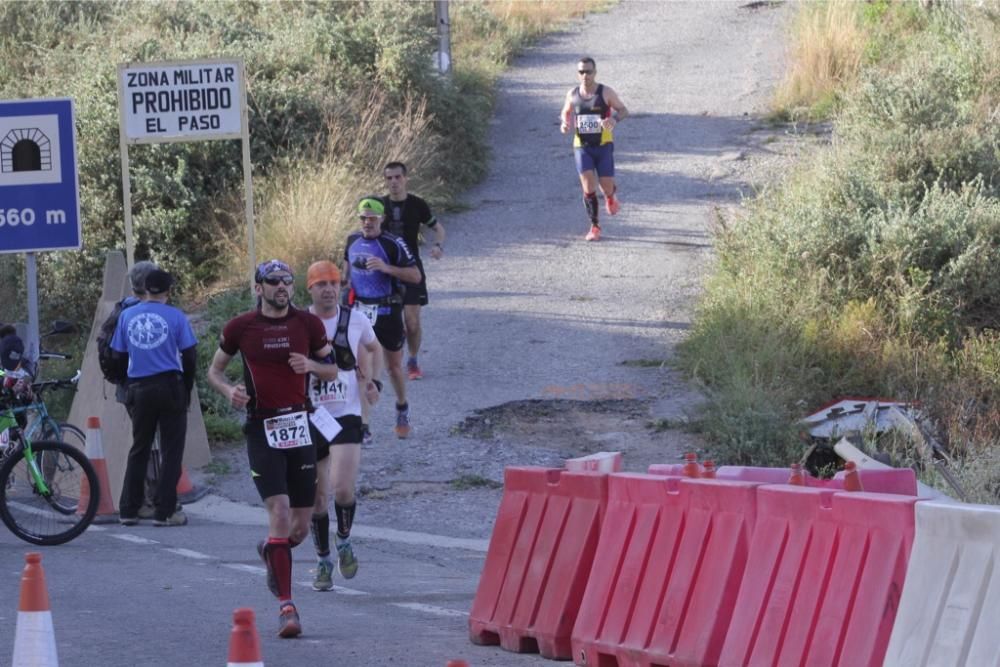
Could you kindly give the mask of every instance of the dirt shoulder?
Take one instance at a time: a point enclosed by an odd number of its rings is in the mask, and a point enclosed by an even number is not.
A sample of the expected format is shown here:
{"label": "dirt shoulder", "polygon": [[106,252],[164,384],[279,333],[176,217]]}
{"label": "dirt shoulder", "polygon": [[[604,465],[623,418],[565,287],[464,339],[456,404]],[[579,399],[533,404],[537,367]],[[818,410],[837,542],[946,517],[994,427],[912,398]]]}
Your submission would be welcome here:
{"label": "dirt shoulder", "polygon": [[[792,8],[782,3],[691,2],[625,2],[607,14],[591,16],[526,53],[502,79],[492,126],[493,165],[488,180],[467,194],[468,212],[439,216],[449,233],[442,261],[426,260],[431,302],[423,311],[425,333],[421,361],[427,377],[408,386],[414,433],[406,442],[393,437],[391,389],[373,419],[376,442],[363,450],[358,521],[366,524],[463,536],[489,536],[506,465],[562,466],[563,459],[603,450],[624,451],[626,470],[643,471],[650,463],[671,462],[702,443],[688,427],[704,401],[670,364],[676,344],[686,335],[712,254],[710,228],[718,210],[731,207],[794,159],[798,139],[761,121],[769,94],[783,72],[785,27]],[[575,83],[575,60],[585,53],[598,61],[598,78],[619,92],[632,114],[616,129],[615,152],[623,210],[612,218],[603,213],[604,238],[597,244],[583,242],[587,226],[568,138],[560,134],[558,114],[566,91]],[[247,475],[242,447],[216,450],[215,492],[250,504],[259,502]],[[410,180],[419,195],[419,173]]]}

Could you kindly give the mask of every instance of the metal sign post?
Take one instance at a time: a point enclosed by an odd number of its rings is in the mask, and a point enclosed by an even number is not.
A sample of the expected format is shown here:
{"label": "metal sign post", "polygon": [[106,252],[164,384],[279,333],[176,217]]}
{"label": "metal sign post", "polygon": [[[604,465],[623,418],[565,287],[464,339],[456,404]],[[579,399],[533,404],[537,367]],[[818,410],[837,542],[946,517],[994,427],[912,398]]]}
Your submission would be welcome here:
{"label": "metal sign post", "polygon": [[68,99],[0,101],[0,253],[26,252],[28,327],[26,345],[28,358],[34,359],[38,352],[39,335],[36,251],[81,249],[81,228],[73,101]]}
{"label": "metal sign post", "polygon": [[451,43],[449,9],[449,0],[434,0],[435,21],[437,28],[439,46],[438,50],[435,54],[435,63],[440,74],[450,74],[451,70]]}
{"label": "metal sign post", "polygon": [[127,264],[131,267],[134,262],[128,144],[137,144],[232,139],[241,139],[243,143],[243,163],[246,204],[245,211],[251,269],[250,276],[252,293],[255,261],[252,183],[252,165],[250,159],[244,67],[243,59],[220,59],[216,60],[128,63],[119,65],[120,148],[121,152]]}

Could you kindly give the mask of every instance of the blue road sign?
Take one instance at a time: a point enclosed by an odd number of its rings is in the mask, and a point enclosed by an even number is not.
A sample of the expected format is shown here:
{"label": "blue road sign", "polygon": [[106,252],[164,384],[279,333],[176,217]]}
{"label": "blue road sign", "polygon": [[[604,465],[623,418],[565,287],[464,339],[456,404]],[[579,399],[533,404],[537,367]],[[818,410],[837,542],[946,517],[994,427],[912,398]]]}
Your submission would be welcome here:
{"label": "blue road sign", "polygon": [[0,101],[0,253],[27,252],[81,248],[81,232],[73,102],[69,99]]}

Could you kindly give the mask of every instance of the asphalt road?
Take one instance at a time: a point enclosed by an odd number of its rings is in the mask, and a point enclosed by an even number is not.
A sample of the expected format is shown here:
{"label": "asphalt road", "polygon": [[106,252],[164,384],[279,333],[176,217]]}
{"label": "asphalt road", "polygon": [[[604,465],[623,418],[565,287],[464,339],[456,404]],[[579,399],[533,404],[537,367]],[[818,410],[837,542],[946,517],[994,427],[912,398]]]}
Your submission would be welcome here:
{"label": "asphalt road", "polygon": [[[264,513],[241,471],[239,450],[216,453],[230,471],[217,474],[214,495],[187,508],[192,523],[184,528],[97,526],[69,545],[42,549],[61,665],[115,667],[225,664],[233,609],[246,605],[255,609],[268,667],[315,665],[370,665],[443,666],[450,658],[464,658],[472,665],[543,665],[550,661],[468,643],[467,620],[501,490],[489,486],[459,490],[451,481],[461,478],[496,482],[506,465],[558,465],[563,457],[602,448],[626,450],[626,469],[641,469],[649,462],[674,460],[687,443],[677,430],[653,436],[643,430],[641,418],[676,420],[698,403],[698,396],[666,363],[687,330],[711,253],[710,225],[716,208],[732,206],[755,184],[754,166],[774,146],[757,119],[781,70],[787,6],[779,3],[625,2],[607,14],[593,15],[524,54],[503,79],[491,131],[494,156],[490,176],[467,195],[468,211],[443,217],[449,234],[444,260],[428,263],[431,304],[425,311],[424,380],[410,387],[415,436],[403,443],[391,437],[390,395],[374,420],[377,442],[364,452],[356,546],[362,570],[329,595],[309,590],[313,560],[308,546],[297,549],[293,578],[305,636],[290,642],[276,639],[276,603],[267,591],[254,544],[263,535]],[[568,139],[558,132],[558,114],[566,90],[576,83],[575,61],[585,53],[597,59],[599,80],[614,86],[632,112],[616,132],[616,157],[623,209],[614,219],[603,214],[604,239],[594,245],[582,241],[587,228]],[[459,427],[470,414],[519,401],[573,415],[537,437],[516,429],[519,413],[488,438]],[[20,569],[29,546],[0,531],[0,664],[12,654]],[[631,402],[630,426],[617,414],[586,410],[617,399]]]}

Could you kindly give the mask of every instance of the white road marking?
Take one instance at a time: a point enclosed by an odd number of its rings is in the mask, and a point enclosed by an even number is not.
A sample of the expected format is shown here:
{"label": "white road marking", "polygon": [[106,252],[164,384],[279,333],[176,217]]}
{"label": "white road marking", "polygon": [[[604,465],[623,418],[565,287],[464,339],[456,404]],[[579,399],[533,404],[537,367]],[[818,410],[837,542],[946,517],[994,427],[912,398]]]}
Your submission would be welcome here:
{"label": "white road marking", "polygon": [[[351,536],[419,545],[463,549],[485,553],[488,548],[488,540],[458,538],[415,532],[354,525]],[[249,506],[210,495],[203,499],[185,506],[185,512],[190,515],[230,524],[259,526],[266,525],[267,514],[263,508]],[[394,606],[439,616],[454,617],[468,617],[467,612],[419,603],[389,603]],[[241,563],[221,563],[222,567],[266,577],[266,567]],[[110,537],[137,544],[154,545],[160,542],[127,533],[109,533]],[[214,556],[183,548],[163,548],[167,551],[185,557],[199,560],[214,559]],[[366,591],[335,585],[332,590],[337,593],[349,596],[369,596]],[[312,581],[296,581],[296,586],[312,588]]]}
{"label": "white road marking", "polygon": [[[354,524],[352,531],[353,537],[388,541],[413,545],[461,549],[484,553],[488,551],[489,539],[459,538],[416,532],[374,527]],[[237,525],[267,526],[267,516],[264,508],[231,501],[215,495],[210,494],[196,502],[185,505],[185,513],[213,521]]]}
{"label": "white road marking", "polygon": [[223,563],[222,566],[239,571],[253,573],[261,576],[266,575],[266,569],[263,567],[237,563]]}
{"label": "white road marking", "polygon": [[116,533],[108,535],[109,537],[136,544],[153,545],[160,543],[157,541],[126,533]]}
{"label": "white road marking", "polygon": [[[335,592],[350,596],[365,596],[370,595],[370,593],[356,589],[352,589],[334,585],[332,590]],[[312,589],[312,581],[297,581],[293,583],[298,586]]]}
{"label": "white road marking", "polygon": [[404,603],[388,603],[392,606],[413,610],[440,616],[457,617],[467,617],[468,613],[462,611],[430,605],[420,603],[406,602]]}
{"label": "white road marking", "polygon": [[195,559],[213,559],[214,556],[183,548],[165,548],[166,551],[185,557]]}

